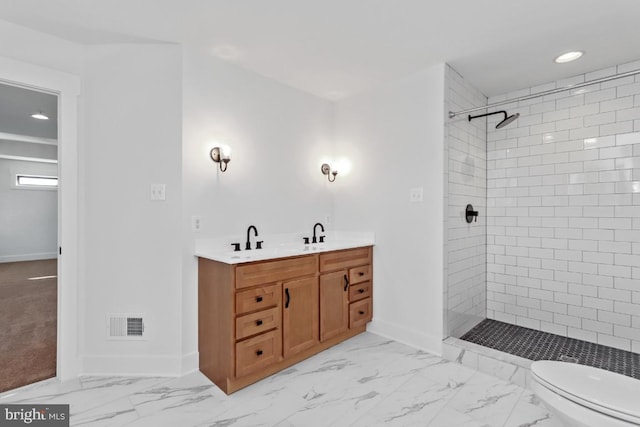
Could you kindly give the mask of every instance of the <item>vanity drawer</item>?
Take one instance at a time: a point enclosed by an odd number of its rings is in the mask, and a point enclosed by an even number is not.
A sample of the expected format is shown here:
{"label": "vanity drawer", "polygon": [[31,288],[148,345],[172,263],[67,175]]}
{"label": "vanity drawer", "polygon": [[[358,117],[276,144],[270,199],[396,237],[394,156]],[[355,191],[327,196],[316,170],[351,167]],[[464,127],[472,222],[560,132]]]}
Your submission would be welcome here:
{"label": "vanity drawer", "polygon": [[349,327],[353,328],[365,325],[365,324],[371,320],[372,316],[372,309],[371,298],[367,298],[350,304],[349,315]]}
{"label": "vanity drawer", "polygon": [[280,326],[280,307],[273,308],[241,316],[236,318],[236,339],[239,340]]}
{"label": "vanity drawer", "polygon": [[282,347],[281,342],[281,331],[277,329],[240,342],[236,343],[236,376],[240,377],[259,370],[271,364],[278,362],[281,358]]}
{"label": "vanity drawer", "polygon": [[280,284],[273,284],[275,285],[265,286],[235,293],[235,310],[238,315],[279,305],[281,298],[281,288]]}
{"label": "vanity drawer", "polygon": [[353,284],[371,280],[371,266],[369,265],[362,266],[356,267],[349,269],[349,275],[350,283]]}
{"label": "vanity drawer", "polygon": [[315,274],[318,270],[318,257],[313,255],[292,258],[252,263],[238,266],[235,271],[236,279],[235,286],[237,289],[292,279]]}
{"label": "vanity drawer", "polygon": [[371,247],[363,247],[361,248],[351,249],[325,253],[320,254],[320,271],[323,272],[343,269],[371,263]]}
{"label": "vanity drawer", "polygon": [[371,296],[371,282],[367,281],[362,283],[352,284],[349,288],[349,299],[351,302],[363,299]]}

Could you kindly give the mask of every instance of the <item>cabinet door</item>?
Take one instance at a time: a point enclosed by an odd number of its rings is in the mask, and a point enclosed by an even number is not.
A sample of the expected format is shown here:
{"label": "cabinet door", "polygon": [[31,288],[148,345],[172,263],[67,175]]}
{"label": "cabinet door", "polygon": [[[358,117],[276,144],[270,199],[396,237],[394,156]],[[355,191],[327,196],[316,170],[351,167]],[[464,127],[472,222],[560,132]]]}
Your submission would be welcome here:
{"label": "cabinet door", "polygon": [[320,275],[320,340],[324,341],[347,330],[349,325],[348,310],[349,283],[348,279],[347,270]]}
{"label": "cabinet door", "polygon": [[318,325],[319,319],[318,286],[318,281],[317,277],[311,277],[302,279],[285,282],[283,284],[283,353],[285,358],[300,352],[317,344],[319,340],[318,334],[319,329]]}

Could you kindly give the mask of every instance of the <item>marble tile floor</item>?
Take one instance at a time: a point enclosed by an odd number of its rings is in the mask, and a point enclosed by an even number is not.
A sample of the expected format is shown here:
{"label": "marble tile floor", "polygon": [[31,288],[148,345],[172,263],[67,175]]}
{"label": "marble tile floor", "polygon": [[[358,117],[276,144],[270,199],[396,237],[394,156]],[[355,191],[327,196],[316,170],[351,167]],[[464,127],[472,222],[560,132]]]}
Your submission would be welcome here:
{"label": "marble tile floor", "polygon": [[227,396],[198,371],[178,378],[148,377],[85,377],[62,383],[54,379],[0,394],[0,403],[70,404],[71,426],[189,427],[225,427],[268,426],[291,427],[342,426],[364,427],[377,426],[480,427],[562,427],[531,392],[514,384],[371,333],[364,333],[251,386]]}

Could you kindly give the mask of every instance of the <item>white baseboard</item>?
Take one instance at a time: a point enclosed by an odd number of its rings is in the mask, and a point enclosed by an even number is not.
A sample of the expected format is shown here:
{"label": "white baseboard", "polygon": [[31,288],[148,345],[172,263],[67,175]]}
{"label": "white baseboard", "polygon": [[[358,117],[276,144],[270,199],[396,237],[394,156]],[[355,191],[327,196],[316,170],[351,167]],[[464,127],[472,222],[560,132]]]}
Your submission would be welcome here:
{"label": "white baseboard", "polygon": [[138,355],[123,356],[117,355],[85,355],[81,357],[82,361],[82,366],[81,375],[98,375],[127,376],[153,376],[176,377],[183,375],[182,362],[183,364],[183,357],[178,355],[174,356]]}
{"label": "white baseboard", "polygon": [[185,375],[189,373],[194,372],[199,370],[199,353],[200,352],[196,351],[182,356],[182,375]]}
{"label": "white baseboard", "polygon": [[440,356],[442,355],[442,338],[438,336],[433,336],[418,330],[412,329],[396,324],[377,319],[374,319],[367,327],[367,331],[399,342],[428,352]]}
{"label": "white baseboard", "polygon": [[0,256],[0,263],[14,262],[29,261],[41,260],[52,259],[57,259],[57,252],[52,252],[50,253],[38,253],[26,254],[8,255]]}

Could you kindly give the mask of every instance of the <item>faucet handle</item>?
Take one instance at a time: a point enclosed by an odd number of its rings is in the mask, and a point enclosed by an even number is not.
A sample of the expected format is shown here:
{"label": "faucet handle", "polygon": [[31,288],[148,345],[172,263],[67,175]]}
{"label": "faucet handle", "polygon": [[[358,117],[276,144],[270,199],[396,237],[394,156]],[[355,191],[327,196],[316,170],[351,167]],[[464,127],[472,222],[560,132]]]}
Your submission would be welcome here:
{"label": "faucet handle", "polygon": [[245,246],[245,250],[251,250],[251,245],[250,241],[247,241]]}
{"label": "faucet handle", "polygon": [[231,246],[235,247],[234,248],[234,252],[236,251],[240,251],[240,243],[231,243]]}
{"label": "faucet handle", "polygon": [[325,237],[326,236],[322,235],[320,236],[319,237],[319,243],[324,243],[324,239]]}
{"label": "faucet handle", "polygon": [[263,241],[257,241],[256,244],[256,249],[262,249],[262,245]]}
{"label": "faucet handle", "polygon": [[311,242],[309,242],[309,237],[303,237],[304,244],[307,245]]}

